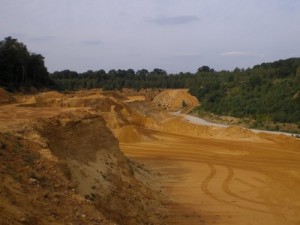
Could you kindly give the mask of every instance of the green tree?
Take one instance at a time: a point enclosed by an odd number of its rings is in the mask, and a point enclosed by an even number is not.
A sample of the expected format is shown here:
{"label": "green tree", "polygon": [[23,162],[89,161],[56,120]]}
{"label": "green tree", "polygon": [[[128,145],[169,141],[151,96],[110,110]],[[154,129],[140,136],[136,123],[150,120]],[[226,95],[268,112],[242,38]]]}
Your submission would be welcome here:
{"label": "green tree", "polygon": [[41,54],[29,53],[26,46],[22,43],[11,37],[7,37],[2,41],[0,43],[0,83],[4,86],[18,86],[31,85],[44,86],[49,84],[49,80],[48,73],[47,69],[44,64],[44,58]]}
{"label": "green tree", "polygon": [[17,39],[13,39],[12,37],[7,37],[2,41],[0,43],[0,76],[1,82],[6,83],[11,83],[16,82],[20,83],[25,83],[27,79],[26,68],[27,63],[29,58],[29,53],[26,47],[23,43],[18,42]]}
{"label": "green tree", "polygon": [[198,67],[197,73],[201,73],[214,72],[214,69],[212,69],[208,66],[204,66],[206,65],[203,66],[199,68]]}
{"label": "green tree", "polygon": [[300,67],[299,65],[296,71],[296,76],[300,77]]}

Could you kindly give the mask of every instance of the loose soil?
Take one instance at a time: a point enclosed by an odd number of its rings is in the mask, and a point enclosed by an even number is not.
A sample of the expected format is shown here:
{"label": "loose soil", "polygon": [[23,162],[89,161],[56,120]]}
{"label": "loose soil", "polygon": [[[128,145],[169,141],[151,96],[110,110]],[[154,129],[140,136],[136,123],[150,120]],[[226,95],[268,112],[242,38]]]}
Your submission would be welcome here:
{"label": "loose soil", "polygon": [[143,90],[139,92],[128,90],[113,92],[106,92],[98,90],[63,93],[52,92],[29,96],[25,95],[12,96],[14,99],[0,106],[0,181],[0,224],[171,224],[208,225],[212,224],[235,225],[300,225],[300,140],[282,135],[257,134],[247,129],[235,126],[219,127],[194,124],[180,116],[167,113],[157,105],[157,96],[163,93],[164,105],[170,111],[179,109],[184,101],[186,106],[179,110],[188,111],[198,104],[185,90],[167,91],[159,91]]}

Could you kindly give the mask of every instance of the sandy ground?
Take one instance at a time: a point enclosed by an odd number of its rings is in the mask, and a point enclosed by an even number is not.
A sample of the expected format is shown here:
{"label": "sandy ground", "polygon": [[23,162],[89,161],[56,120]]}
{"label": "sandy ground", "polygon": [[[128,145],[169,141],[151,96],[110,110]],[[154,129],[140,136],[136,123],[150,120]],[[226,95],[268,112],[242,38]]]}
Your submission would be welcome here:
{"label": "sandy ground", "polygon": [[137,143],[122,143],[121,148],[127,156],[159,171],[163,175],[164,179],[160,181],[165,190],[170,194],[177,204],[172,209],[174,213],[166,222],[170,224],[192,224],[269,225],[300,225],[300,141],[269,136],[269,143],[257,143],[253,142],[197,138],[153,131],[153,133],[159,140]]}
{"label": "sandy ground", "polygon": [[[248,138],[243,139],[234,133],[244,131],[237,129],[215,129],[210,136],[206,134],[205,128],[201,128],[198,137],[166,133],[173,130],[178,126],[177,132],[188,134],[183,128],[198,130],[196,128],[187,126],[186,120],[191,123],[212,126],[199,118],[187,116],[183,121],[185,123],[178,123],[172,118],[158,114],[148,106],[138,102],[127,102],[126,108],[114,113],[106,110],[103,114],[108,113],[107,125],[109,126],[109,116],[116,120],[117,125],[124,123],[124,139],[129,139],[132,134],[131,130],[140,132],[140,128],[144,123],[143,133],[137,133],[142,137],[147,134],[147,138],[140,138],[133,142],[120,142],[120,149],[130,158],[162,174],[155,179],[162,188],[163,192],[170,195],[170,200],[174,203],[169,206],[169,216],[162,218],[166,224],[201,225],[300,225],[300,141],[284,136],[265,134],[246,134]],[[34,118],[46,118],[56,115],[60,112],[73,111],[84,108],[40,107],[42,108],[21,107],[16,104],[0,106],[0,131],[11,131],[22,128],[22,124]],[[160,123],[153,125],[156,130],[148,130],[154,119],[155,115]],[[230,132],[230,139],[222,138],[224,132]],[[159,130],[169,121],[168,131]],[[122,121],[123,117],[132,121]],[[120,196],[128,201],[128,197]]]}

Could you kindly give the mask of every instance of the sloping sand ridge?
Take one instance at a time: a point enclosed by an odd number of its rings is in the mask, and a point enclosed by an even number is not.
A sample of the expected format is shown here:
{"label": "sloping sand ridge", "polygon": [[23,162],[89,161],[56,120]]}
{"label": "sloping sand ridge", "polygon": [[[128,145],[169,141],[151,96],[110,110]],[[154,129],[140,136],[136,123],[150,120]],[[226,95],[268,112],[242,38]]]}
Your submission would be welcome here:
{"label": "sloping sand ridge", "polygon": [[16,98],[18,102],[0,105],[0,158],[1,162],[0,209],[0,223],[17,224],[181,224],[277,225],[300,225],[300,141],[289,137],[267,134],[256,134],[246,129],[239,127],[222,128],[198,125],[190,123],[180,116],[171,115],[158,108],[156,104],[141,97],[148,91],[141,93],[127,90],[122,92],[102,92],[98,90],[64,93],[44,93],[32,98],[27,96]]}

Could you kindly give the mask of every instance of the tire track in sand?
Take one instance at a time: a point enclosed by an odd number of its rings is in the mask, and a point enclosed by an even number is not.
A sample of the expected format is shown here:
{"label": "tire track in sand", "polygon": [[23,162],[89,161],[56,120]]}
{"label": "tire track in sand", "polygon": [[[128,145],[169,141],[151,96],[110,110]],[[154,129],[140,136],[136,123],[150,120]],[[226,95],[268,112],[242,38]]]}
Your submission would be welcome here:
{"label": "tire track in sand", "polygon": [[211,181],[215,176],[217,173],[216,167],[210,164],[206,164],[210,167],[210,174],[202,181],[201,185],[201,189],[203,193],[216,201],[229,205],[231,205],[240,208],[252,211],[254,211],[267,214],[272,214],[271,212],[259,209],[241,205],[240,204],[236,204],[229,201],[224,200],[216,196],[210,191],[208,186]]}
{"label": "tire track in sand", "polygon": [[[239,195],[230,190],[229,185],[232,181],[234,176],[234,172],[232,168],[228,167],[226,167],[228,171],[228,174],[222,185],[222,187],[223,191],[229,195],[238,199],[243,200],[247,202],[248,202],[261,205],[267,206],[270,205],[262,201],[259,201],[247,198]],[[275,206],[276,205],[272,206],[275,207]],[[254,187],[256,186],[251,186]]]}

